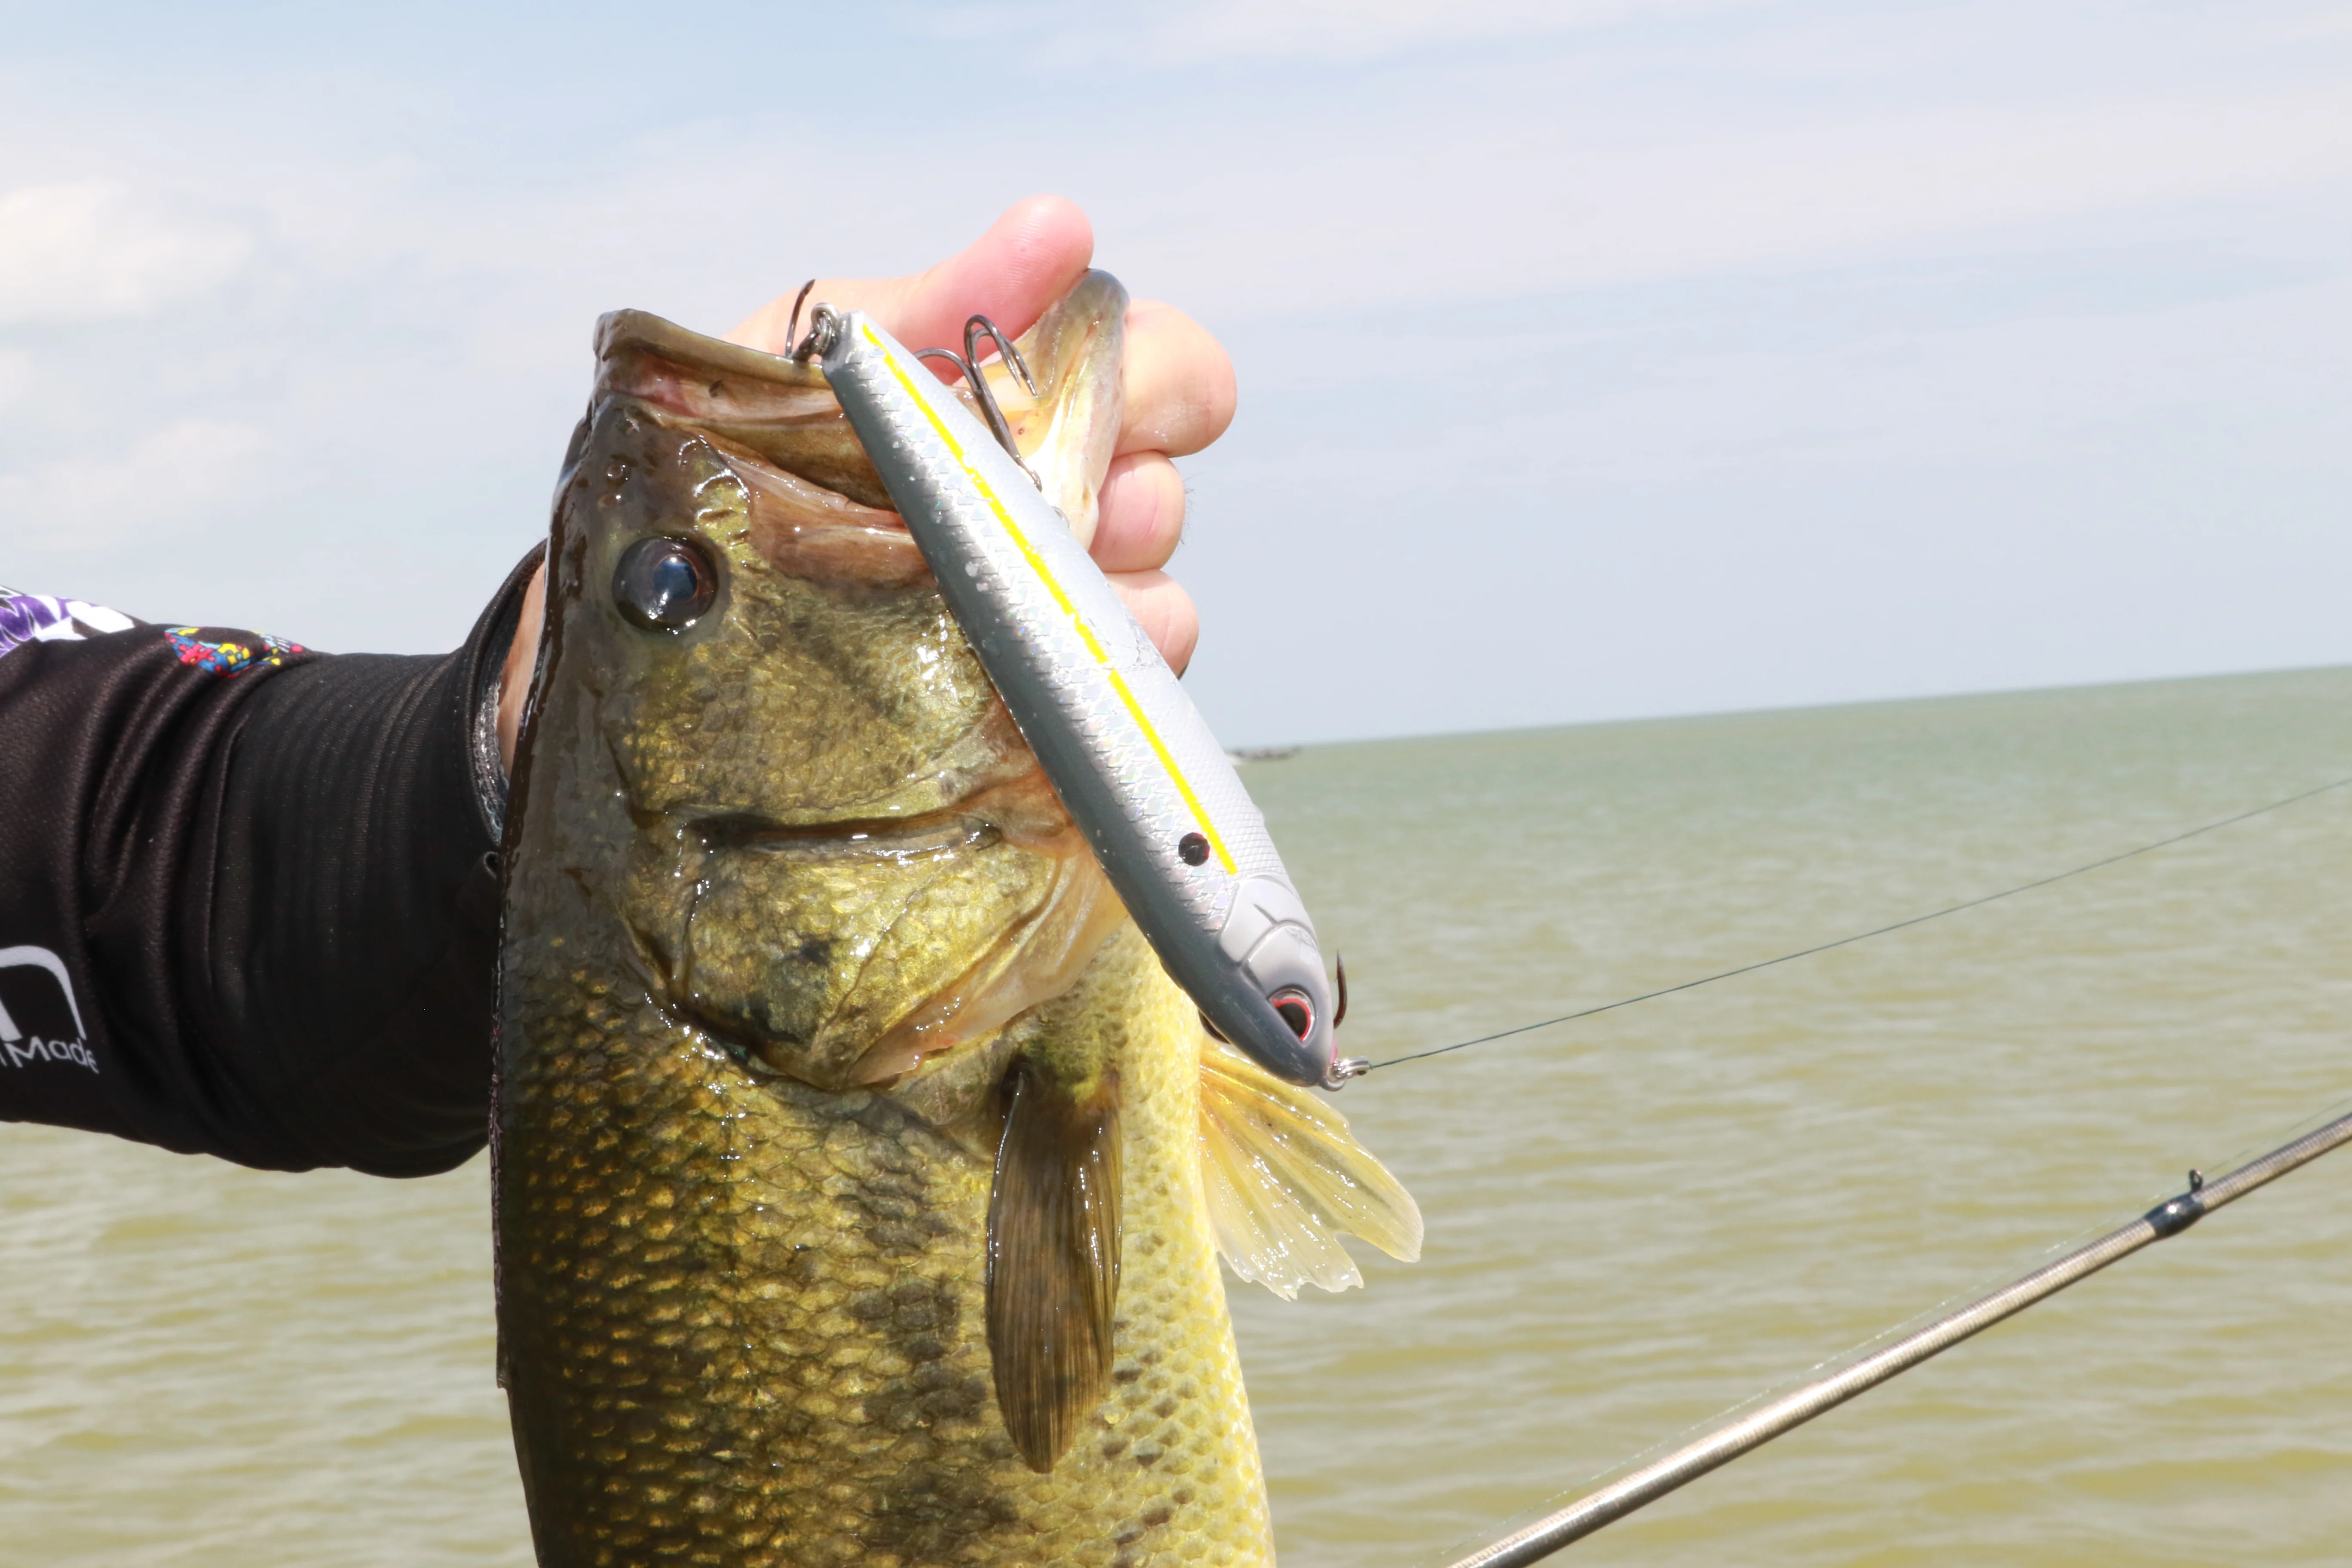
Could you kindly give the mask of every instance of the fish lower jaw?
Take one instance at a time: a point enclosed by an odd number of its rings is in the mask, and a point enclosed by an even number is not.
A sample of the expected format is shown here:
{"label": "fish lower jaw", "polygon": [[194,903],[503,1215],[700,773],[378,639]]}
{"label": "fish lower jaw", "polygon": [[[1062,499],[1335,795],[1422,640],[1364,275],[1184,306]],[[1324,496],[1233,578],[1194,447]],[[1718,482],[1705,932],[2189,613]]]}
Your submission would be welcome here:
{"label": "fish lower jaw", "polygon": [[[649,986],[648,998],[667,1023],[689,1040],[724,1058],[755,1083],[852,1097],[890,1093],[933,1077],[993,1043],[1007,1031],[1003,1022],[976,1032],[937,1027],[921,1031],[919,1047],[902,1045],[913,1033],[907,1022],[939,1011],[945,995],[926,997],[908,1011],[907,1019],[882,1030],[863,1046],[825,1037],[822,1030],[812,1039],[772,1034],[705,1006],[693,994],[665,994]],[[876,1067],[885,1055],[899,1064],[886,1071]],[[809,1070],[812,1060],[825,1063],[822,1070]]]}

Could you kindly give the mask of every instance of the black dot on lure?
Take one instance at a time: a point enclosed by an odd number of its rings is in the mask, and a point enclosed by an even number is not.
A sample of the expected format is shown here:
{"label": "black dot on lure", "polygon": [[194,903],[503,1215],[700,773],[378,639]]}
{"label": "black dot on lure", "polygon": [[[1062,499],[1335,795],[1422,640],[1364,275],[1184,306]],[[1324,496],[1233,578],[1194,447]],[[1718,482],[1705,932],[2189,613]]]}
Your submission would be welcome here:
{"label": "black dot on lure", "polygon": [[615,569],[612,587],[614,604],[624,616],[643,629],[678,632],[691,626],[714,603],[719,586],[716,565],[698,542],[658,536],[638,540],[624,552]]}
{"label": "black dot on lure", "polygon": [[1192,832],[1181,837],[1176,847],[1178,856],[1187,866],[1199,867],[1209,859],[1210,845],[1205,836],[1198,832]]}

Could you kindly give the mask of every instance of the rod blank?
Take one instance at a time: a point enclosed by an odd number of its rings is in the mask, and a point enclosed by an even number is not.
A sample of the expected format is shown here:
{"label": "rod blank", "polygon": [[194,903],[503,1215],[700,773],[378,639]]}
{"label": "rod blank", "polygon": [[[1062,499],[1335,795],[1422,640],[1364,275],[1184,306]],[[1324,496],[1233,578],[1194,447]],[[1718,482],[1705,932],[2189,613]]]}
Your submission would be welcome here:
{"label": "rod blank", "polygon": [[2178,1234],[2202,1216],[2352,1141],[2352,1114],[2347,1114],[2204,1185],[2186,1193],[2130,1223],[1946,1315],[1889,1346],[1713,1428],[1690,1443],[1532,1524],[1457,1561],[1451,1568],[1520,1568],[1549,1555],[2154,1242]]}

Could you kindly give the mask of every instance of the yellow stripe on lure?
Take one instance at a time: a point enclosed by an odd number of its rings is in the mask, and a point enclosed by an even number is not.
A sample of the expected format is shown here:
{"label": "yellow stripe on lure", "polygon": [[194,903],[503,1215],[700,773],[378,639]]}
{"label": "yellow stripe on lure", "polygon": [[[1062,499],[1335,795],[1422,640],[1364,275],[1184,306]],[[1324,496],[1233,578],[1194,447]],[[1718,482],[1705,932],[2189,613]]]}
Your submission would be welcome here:
{"label": "yellow stripe on lure", "polygon": [[[1070,528],[1014,454],[908,350],[860,311],[838,313],[820,304],[802,355],[818,357],[829,384],[939,584],[945,602],[1111,882],[1166,968],[1217,1032],[1286,1080],[1337,1087],[1352,1065],[1336,1061],[1334,1006],[1312,923],[1234,765],[1171,669]],[[990,393],[968,362],[959,358],[985,409]]]}

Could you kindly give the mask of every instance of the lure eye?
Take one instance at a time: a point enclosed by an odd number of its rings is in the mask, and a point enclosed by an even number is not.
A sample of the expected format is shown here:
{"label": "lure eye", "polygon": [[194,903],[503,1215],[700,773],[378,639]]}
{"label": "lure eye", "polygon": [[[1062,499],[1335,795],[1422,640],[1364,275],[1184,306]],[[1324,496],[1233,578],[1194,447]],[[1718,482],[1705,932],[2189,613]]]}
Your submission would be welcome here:
{"label": "lure eye", "polygon": [[1177,842],[1177,854],[1185,865],[1196,867],[1204,864],[1209,858],[1210,845],[1205,836],[1196,831],[1185,834]]}
{"label": "lure eye", "polygon": [[644,629],[677,632],[688,627],[711,606],[717,595],[718,579],[715,567],[703,549],[694,542],[658,536],[638,540],[624,552],[614,572],[612,593],[616,606],[625,617]]}
{"label": "lure eye", "polygon": [[1294,989],[1286,989],[1272,995],[1269,1000],[1274,1008],[1298,1038],[1306,1040],[1313,1026],[1313,1014],[1311,1006],[1304,993]]}

